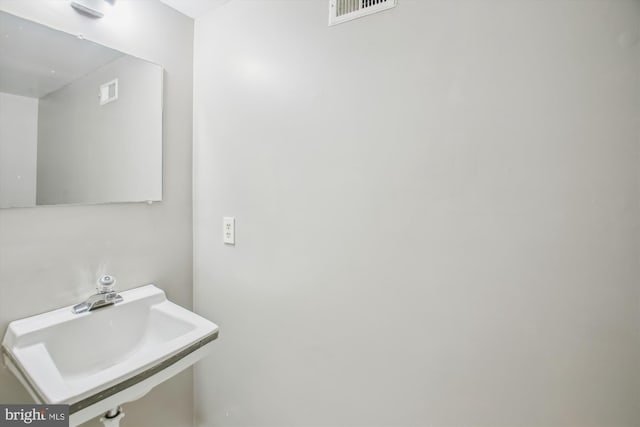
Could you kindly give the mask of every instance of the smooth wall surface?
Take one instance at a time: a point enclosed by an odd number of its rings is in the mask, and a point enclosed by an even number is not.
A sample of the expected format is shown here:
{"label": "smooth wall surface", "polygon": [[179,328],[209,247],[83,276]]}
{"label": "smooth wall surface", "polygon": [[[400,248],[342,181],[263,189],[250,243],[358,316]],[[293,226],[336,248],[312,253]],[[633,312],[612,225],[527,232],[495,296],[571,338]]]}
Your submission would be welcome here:
{"label": "smooth wall surface", "polygon": [[[216,352],[195,369],[197,418],[199,426],[640,426],[640,236],[639,232],[640,2],[623,0],[399,1],[396,9],[328,29],[328,1],[233,1],[195,21],[194,139],[195,308],[221,326]],[[236,216],[236,247],[222,245],[222,216]]]}
{"label": "smooth wall surface", "polygon": [[[91,20],[76,13],[66,1],[24,0],[0,0],[0,9],[75,34],[81,33],[88,39],[162,65],[165,70],[164,90],[163,145],[164,201],[150,206],[143,204],[123,204],[69,207],[46,207],[0,210],[0,328],[3,332],[9,321],[80,301],[94,291],[95,280],[101,273],[108,272],[116,276],[119,290],[154,282],[166,291],[169,298],[179,304],[190,307],[192,303],[192,211],[191,207],[192,67],[193,20],[155,1],[136,1],[118,0],[111,14],[100,20]],[[126,416],[122,426],[156,426],[179,427],[192,425],[192,373],[187,371],[155,389],[139,401],[125,405]],[[22,387],[7,370],[0,370],[0,401],[5,403],[30,401]]]}
{"label": "smooth wall surface", "polygon": [[36,199],[36,167],[37,147],[38,99],[0,92],[0,208],[15,206],[34,206]]}

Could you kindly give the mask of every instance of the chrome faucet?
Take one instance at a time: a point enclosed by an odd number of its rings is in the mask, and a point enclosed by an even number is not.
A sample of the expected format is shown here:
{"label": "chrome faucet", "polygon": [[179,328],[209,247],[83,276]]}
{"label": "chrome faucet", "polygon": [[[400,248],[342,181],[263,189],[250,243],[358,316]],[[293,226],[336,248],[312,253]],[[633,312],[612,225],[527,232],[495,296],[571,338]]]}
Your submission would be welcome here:
{"label": "chrome faucet", "polygon": [[115,277],[108,275],[104,275],[98,280],[97,293],[91,296],[85,301],[74,306],[72,310],[76,314],[87,312],[98,308],[117,303],[122,301],[123,299],[114,289]]}

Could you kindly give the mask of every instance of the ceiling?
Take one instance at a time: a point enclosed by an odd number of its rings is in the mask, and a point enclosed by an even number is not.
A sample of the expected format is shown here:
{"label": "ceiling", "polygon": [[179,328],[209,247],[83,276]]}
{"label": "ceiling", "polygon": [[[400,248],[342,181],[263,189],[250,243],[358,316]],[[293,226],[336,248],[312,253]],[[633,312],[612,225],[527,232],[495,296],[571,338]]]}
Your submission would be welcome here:
{"label": "ceiling", "polygon": [[[40,98],[50,93],[109,62],[123,55],[122,53],[44,26],[0,11],[0,92],[36,98]],[[184,14],[195,19],[232,0],[159,0]]]}
{"label": "ceiling", "polygon": [[194,19],[196,19],[217,7],[218,7],[232,0],[159,0],[163,3]]}
{"label": "ceiling", "polygon": [[40,98],[125,54],[97,44],[0,11],[0,92],[35,98]]}

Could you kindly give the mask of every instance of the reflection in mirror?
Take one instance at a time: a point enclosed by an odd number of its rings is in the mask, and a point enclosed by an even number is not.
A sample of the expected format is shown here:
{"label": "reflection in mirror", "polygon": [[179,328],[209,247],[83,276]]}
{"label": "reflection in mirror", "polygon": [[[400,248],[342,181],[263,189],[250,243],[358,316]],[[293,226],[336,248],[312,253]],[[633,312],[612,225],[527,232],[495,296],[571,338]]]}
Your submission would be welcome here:
{"label": "reflection in mirror", "polygon": [[83,39],[0,11],[0,208],[46,205],[147,201],[162,200],[162,67]]}

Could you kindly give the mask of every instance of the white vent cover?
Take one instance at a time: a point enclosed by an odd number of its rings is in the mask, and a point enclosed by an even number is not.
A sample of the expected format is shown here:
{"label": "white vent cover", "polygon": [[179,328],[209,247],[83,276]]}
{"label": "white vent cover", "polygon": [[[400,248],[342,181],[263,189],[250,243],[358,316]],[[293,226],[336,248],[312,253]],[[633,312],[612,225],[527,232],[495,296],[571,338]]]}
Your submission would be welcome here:
{"label": "white vent cover", "polygon": [[100,104],[101,106],[114,101],[118,99],[118,78],[101,85],[99,94]]}
{"label": "white vent cover", "polygon": [[392,8],[396,6],[396,0],[330,0],[330,6],[329,25],[335,25],[354,19],[375,13]]}

